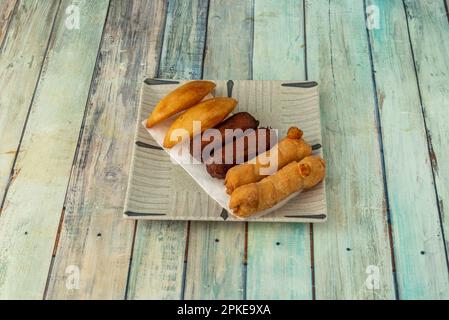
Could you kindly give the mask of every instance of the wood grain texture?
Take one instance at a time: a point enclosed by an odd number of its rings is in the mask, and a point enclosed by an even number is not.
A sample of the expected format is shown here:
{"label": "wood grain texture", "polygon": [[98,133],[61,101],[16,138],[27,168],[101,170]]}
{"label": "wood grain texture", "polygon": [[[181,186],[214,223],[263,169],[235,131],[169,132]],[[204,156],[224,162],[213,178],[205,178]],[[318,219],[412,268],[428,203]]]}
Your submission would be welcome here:
{"label": "wood grain texture", "polygon": [[[137,223],[135,247],[133,258],[131,265],[129,289],[127,295],[129,299],[143,299],[147,298],[158,299],[179,299],[183,296],[184,256],[187,242],[188,226],[186,222],[142,222]],[[201,77],[208,5],[208,1],[198,0],[188,2],[175,0],[169,2],[167,12],[161,57],[158,76],[162,78],[189,79],[197,79]],[[201,202],[213,204],[207,195],[197,190],[191,193]],[[148,230],[162,237],[159,241],[148,242]],[[177,167],[172,168],[175,177],[188,175],[181,168]],[[153,276],[150,281],[146,278],[150,268]],[[155,260],[155,256],[166,257],[162,260]],[[192,183],[193,188],[199,188]],[[146,115],[141,115],[142,120]]]}
{"label": "wood grain texture", "polygon": [[130,273],[130,278],[127,297],[129,299],[159,299],[178,300],[182,298],[182,292],[183,272],[185,255],[184,252],[187,235],[187,228],[185,223],[177,222],[159,222],[139,221],[137,228],[136,238],[134,246],[134,250]]}
{"label": "wood grain texture", "polygon": [[[247,283],[247,298],[252,299],[312,299],[312,282],[309,226],[296,224],[282,225],[262,225],[250,223],[248,227],[248,260]],[[253,75],[254,79],[305,79],[305,50],[303,1],[275,1],[255,0]],[[291,113],[295,115],[302,116],[297,113]],[[295,119],[285,119],[290,121]]]}
{"label": "wood grain texture", "polygon": [[[433,181],[431,163],[429,156],[424,121],[420,103],[420,99],[407,30],[407,20],[402,1],[370,0],[366,4],[379,6],[381,25],[379,29],[372,29],[370,33],[381,122],[384,154],[394,245],[399,294],[401,299],[438,299],[447,298],[449,293],[448,271],[436,197]],[[432,270],[432,272],[423,272],[423,270]]]}
{"label": "wood grain texture", "polygon": [[445,0],[445,3],[446,15],[448,19],[448,23],[449,21],[449,0]]}
{"label": "wood grain texture", "polygon": [[[448,108],[449,86],[449,62],[446,57],[449,50],[449,40],[447,36],[449,31],[449,23],[444,13],[444,4],[438,1],[433,2],[429,1],[422,2],[405,1],[405,5],[408,19],[410,36],[414,55],[424,114],[427,126],[430,149],[430,153],[440,208],[441,222],[444,229],[446,245],[446,250],[449,250],[449,212],[447,208],[449,201],[449,150],[446,145],[449,140],[449,130],[447,130],[447,124],[449,120]],[[427,234],[427,237],[435,237],[437,234]],[[446,288],[446,298],[448,293]]]}
{"label": "wood grain texture", "polygon": [[52,35],[47,56],[35,95],[28,123],[21,146],[21,150],[14,168],[16,173],[6,196],[5,204],[0,220],[0,255],[1,267],[0,298],[15,298],[42,299],[48,274],[55,240],[62,211],[72,164],[88,94],[90,81],[92,77],[108,5],[108,1],[82,1],[78,3],[83,26],[80,30],[70,30],[65,26],[66,16],[65,9],[71,1],[62,1],[55,24],[55,31]]}
{"label": "wood grain texture", "polygon": [[204,61],[204,74],[205,78],[242,80],[252,79],[252,52],[253,12],[253,0],[246,0],[242,1],[234,0],[210,0],[207,30],[207,40]]}
{"label": "wood grain texture", "polygon": [[255,0],[254,7],[254,46],[253,69],[253,78],[256,80],[306,80],[305,67],[305,49],[304,26],[304,11],[303,0],[298,1],[292,0],[283,1]]}
{"label": "wood grain texture", "polygon": [[[97,68],[89,99],[84,128],[68,191],[65,214],[59,244],[49,282],[47,298],[54,299],[124,299],[133,239],[134,223],[121,219],[124,200],[139,98],[139,88],[135,85],[141,82],[146,76],[155,74],[161,43],[161,35],[166,7],[166,1],[126,1],[115,0],[111,2]],[[80,272],[79,289],[75,290],[66,287],[69,275],[66,271],[70,265],[78,267]]]}
{"label": "wood grain texture", "polygon": [[200,79],[202,75],[203,54],[206,36],[206,28],[208,9],[208,0],[196,0],[190,1],[175,0],[169,1],[165,27],[165,31],[162,56],[159,68],[159,76],[168,79]]}
{"label": "wood grain texture", "polygon": [[8,29],[11,20],[17,3],[17,0],[2,0],[0,3],[0,49]]}
{"label": "wood grain texture", "polygon": [[[186,273],[185,299],[244,299],[244,271],[245,227],[243,223],[229,225],[220,223],[192,223],[190,232],[188,262]],[[204,77],[214,79],[234,79],[244,78],[250,75],[252,39],[251,27],[252,11],[252,1],[223,1],[211,0],[210,5],[209,18],[207,27],[208,33],[204,70]]]}
{"label": "wood grain texture", "polygon": [[[14,17],[10,23],[9,32],[5,40],[0,56],[0,84],[2,92],[0,96],[0,201],[3,200],[7,186],[10,181],[10,175],[20,142],[22,133],[44,59],[53,23],[58,7],[59,2],[52,2],[42,3],[38,0],[21,2]],[[16,84],[20,83],[20,90]]]}
{"label": "wood grain texture", "polygon": [[[314,256],[316,299],[391,299],[395,297],[386,213],[386,206],[382,174],[381,157],[376,120],[374,92],[372,80],[363,1],[306,1],[307,63],[310,78],[319,81],[321,86],[320,96],[323,126],[324,155],[328,162],[327,186],[329,218],[326,224],[314,226]],[[373,271],[378,271],[379,281],[372,290],[366,284],[368,277]]]}

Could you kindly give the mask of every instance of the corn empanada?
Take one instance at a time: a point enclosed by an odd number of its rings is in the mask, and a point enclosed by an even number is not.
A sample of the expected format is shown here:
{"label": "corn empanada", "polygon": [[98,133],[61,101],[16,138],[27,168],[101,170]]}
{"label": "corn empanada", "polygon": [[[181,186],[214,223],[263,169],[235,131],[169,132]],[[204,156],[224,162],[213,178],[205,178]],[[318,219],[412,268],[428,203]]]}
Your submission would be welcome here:
{"label": "corn empanada", "polygon": [[237,105],[237,100],[230,98],[219,97],[221,98],[215,98],[204,101],[188,110],[179,116],[172,124],[165,137],[163,145],[166,148],[171,148],[186,138],[192,138],[194,134],[194,122],[197,121],[200,126],[200,129],[197,134],[201,133],[208,129],[212,128],[223,121],[234,109]]}
{"label": "corn empanada", "polygon": [[157,105],[150,116],[147,121],[147,127],[150,128],[156,124],[172,116],[197,104],[213,91],[216,86],[215,82],[207,81],[202,81],[198,80],[189,82],[177,88],[161,100]]}

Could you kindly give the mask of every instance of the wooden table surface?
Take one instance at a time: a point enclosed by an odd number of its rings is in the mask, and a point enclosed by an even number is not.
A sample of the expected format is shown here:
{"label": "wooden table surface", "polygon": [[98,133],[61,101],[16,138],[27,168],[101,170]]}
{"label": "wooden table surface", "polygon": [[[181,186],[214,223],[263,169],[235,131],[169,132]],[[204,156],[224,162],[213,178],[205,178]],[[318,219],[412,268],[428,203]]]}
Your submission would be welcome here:
{"label": "wooden table surface", "polygon": [[[449,24],[446,0],[168,0],[0,0],[0,298],[40,299],[144,299],[416,299],[449,298],[448,252],[449,244]],[[329,219],[326,224],[286,224],[170,222],[132,222],[122,218],[141,83],[147,77],[177,78],[314,80],[319,81],[325,157],[328,162],[327,190]]]}

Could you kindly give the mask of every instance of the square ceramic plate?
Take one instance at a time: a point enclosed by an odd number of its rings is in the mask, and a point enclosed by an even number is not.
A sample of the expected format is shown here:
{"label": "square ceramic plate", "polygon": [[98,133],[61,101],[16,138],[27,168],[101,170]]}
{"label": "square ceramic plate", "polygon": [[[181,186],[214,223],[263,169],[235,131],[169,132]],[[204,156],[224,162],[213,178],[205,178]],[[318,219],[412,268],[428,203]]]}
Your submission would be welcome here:
{"label": "square ceramic plate", "polygon": [[[212,198],[206,192],[181,166],[173,163],[168,153],[161,148],[142,124],[157,103],[166,95],[187,81],[148,79],[143,83],[131,170],[124,212],[125,218],[148,220],[232,221],[241,221],[230,214]],[[289,127],[298,126],[304,131],[304,139],[312,145],[322,145],[318,85],[314,82],[287,81],[225,80],[211,80],[217,84],[213,96],[228,96],[237,99],[239,103],[235,112],[247,111],[260,121],[260,127],[271,127],[279,130],[279,136],[284,137]],[[312,190],[302,193],[277,210],[265,216],[248,220],[263,222],[299,222],[308,223],[323,222],[327,219],[325,185],[322,183]],[[315,155],[322,155],[322,150],[314,150]]]}

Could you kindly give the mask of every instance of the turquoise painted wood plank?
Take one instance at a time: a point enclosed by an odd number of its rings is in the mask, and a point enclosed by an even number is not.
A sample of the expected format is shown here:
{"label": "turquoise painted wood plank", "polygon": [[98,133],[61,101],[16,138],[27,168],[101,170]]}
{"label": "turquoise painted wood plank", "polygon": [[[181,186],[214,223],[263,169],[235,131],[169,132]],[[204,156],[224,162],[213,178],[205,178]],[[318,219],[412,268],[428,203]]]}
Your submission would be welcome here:
{"label": "turquoise painted wood plank", "polygon": [[244,298],[244,268],[243,264],[245,243],[245,225],[242,223],[192,223],[190,232],[185,294],[185,299],[190,300],[204,299],[209,300],[221,299],[225,300],[232,299],[239,300]]}
{"label": "turquoise painted wood plank", "polygon": [[[248,259],[247,282],[247,299],[312,299],[312,280],[309,224],[265,224],[249,223],[248,230]],[[277,79],[286,80],[306,80],[305,67],[304,8],[303,1],[290,0],[282,1],[256,0],[254,11],[254,42],[253,75],[254,79],[261,80]]]}
{"label": "turquoise painted wood plank", "polygon": [[437,1],[433,2],[428,1],[424,2],[405,1],[411,41],[413,49],[424,114],[428,131],[428,137],[431,148],[431,157],[440,208],[441,219],[445,234],[446,250],[449,250],[449,212],[447,208],[449,201],[449,152],[447,145],[449,138],[449,131],[446,126],[449,121],[448,108],[449,86],[449,62],[447,58],[449,50],[449,41],[448,37],[449,23],[444,13],[444,7],[442,3]]}
{"label": "turquoise painted wood plank", "polygon": [[[148,76],[154,76],[159,58],[162,39],[162,32],[166,9],[166,0],[152,1],[136,0],[130,1],[113,0],[111,1],[98,63],[88,102],[88,107],[83,131],[68,190],[65,215],[53,268],[49,280],[47,299],[123,299],[125,295],[128,271],[132,250],[134,223],[123,219],[122,216],[126,190],[140,94],[140,83]],[[68,286],[71,282],[74,267],[79,268],[79,289]]]}
{"label": "turquoise painted wood plank", "polygon": [[138,221],[133,256],[131,264],[129,286],[128,288],[127,299],[137,300],[146,299],[160,299],[179,300],[182,296],[183,273],[184,271],[185,247],[187,236],[187,224],[179,222],[160,222]]}
{"label": "turquoise painted wood plank", "polygon": [[[187,261],[187,266],[185,299],[244,299],[244,283],[245,227],[245,223],[214,223],[192,222],[190,230],[189,253]],[[253,1],[249,0],[244,1],[212,0],[210,4],[207,31],[207,40],[204,67],[204,79],[247,79],[251,77],[252,38],[253,18]],[[217,208],[217,215],[221,213],[221,208]]]}
{"label": "turquoise painted wood plank", "polygon": [[159,69],[159,75],[172,79],[200,79],[202,74],[203,58],[203,52],[205,44],[205,32],[208,9],[208,0],[203,0],[185,1],[176,0],[169,1],[167,14],[162,56]]}
{"label": "turquoise painted wood plank", "polygon": [[305,67],[305,50],[304,27],[304,4],[302,0],[273,1],[267,0],[255,0],[254,9],[254,47],[253,70],[253,79],[258,80],[276,79],[283,80],[306,80]]}
{"label": "turquoise painted wood plank", "polygon": [[253,49],[252,45],[253,19],[253,0],[238,1],[212,0],[210,4],[208,19],[206,50],[204,60],[204,78],[212,78],[240,80],[247,80],[252,78],[252,55]]}
{"label": "turquoise painted wood plank", "polygon": [[[130,284],[127,296],[130,299],[180,299],[183,295],[183,278],[185,266],[184,262],[188,230],[188,222],[161,222],[139,221],[137,225],[135,245],[130,274]],[[196,79],[201,78],[204,47],[205,42],[208,1],[202,0],[197,0],[189,2],[175,0],[168,3],[161,58],[159,65],[158,77],[164,78],[187,79]],[[210,201],[206,195],[202,195],[202,203]],[[154,237],[157,237],[157,241],[153,241]]]}
{"label": "turquoise painted wood plank", "polygon": [[[429,155],[424,122],[407,27],[407,19],[402,0],[368,0],[367,5],[379,7],[380,21],[379,28],[373,28],[370,33],[382,129],[383,146],[394,243],[394,247],[399,294],[400,299],[447,299],[449,294],[449,282],[445,251]],[[423,272],[423,270],[432,270],[432,272]]]}
{"label": "turquoise painted wood plank", "polygon": [[322,112],[324,154],[328,164],[327,183],[328,223],[314,225],[314,258],[316,299],[391,299],[395,298],[386,209],[380,148],[376,120],[375,103],[365,18],[365,10],[363,1],[306,1],[306,11],[307,63],[309,78],[320,82],[320,101]]}
{"label": "turquoise painted wood plank", "polygon": [[[191,222],[184,296],[188,299],[244,299],[244,281],[245,223],[225,223]],[[210,2],[204,70],[204,79],[246,79],[250,77],[251,71],[252,41],[252,13],[253,5],[251,0],[240,1],[232,0],[212,0]],[[216,211],[217,216],[221,213],[221,209],[217,206]]]}
{"label": "turquoise painted wood plank", "polygon": [[0,3],[0,49],[6,34],[16,6],[17,4],[17,0],[2,0]]}
{"label": "turquoise painted wood plank", "polygon": [[[15,15],[10,23],[8,35],[4,39],[3,47],[0,54],[0,86],[2,90],[0,97],[0,202],[4,197],[6,188],[10,180],[10,175],[30,106],[42,66],[53,23],[58,7],[59,2],[52,2],[42,3],[38,0],[21,2],[16,11]],[[16,84],[20,83],[20,87]]]}
{"label": "turquoise painted wood plank", "polygon": [[42,299],[45,287],[72,165],[91,80],[94,68],[108,5],[108,1],[79,1],[77,5],[80,11],[80,18],[82,25],[79,30],[67,28],[65,10],[72,2],[68,0],[62,2],[55,23],[55,31],[52,35],[42,74],[37,87],[29,119],[15,167],[15,175],[8,191],[0,221],[0,298],[31,299]]}

